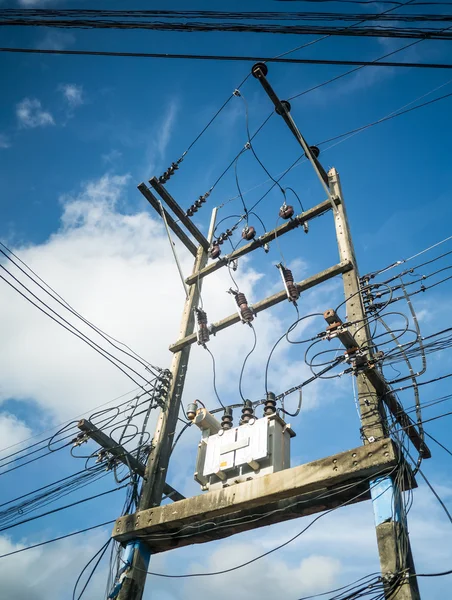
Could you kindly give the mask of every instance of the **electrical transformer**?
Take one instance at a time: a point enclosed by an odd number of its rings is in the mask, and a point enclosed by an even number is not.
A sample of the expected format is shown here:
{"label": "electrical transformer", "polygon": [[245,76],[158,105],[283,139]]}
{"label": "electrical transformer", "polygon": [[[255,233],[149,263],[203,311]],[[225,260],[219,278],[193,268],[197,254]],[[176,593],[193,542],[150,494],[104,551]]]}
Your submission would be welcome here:
{"label": "electrical transformer", "polygon": [[201,484],[202,490],[215,490],[285,469],[290,467],[290,439],[296,435],[289,425],[275,412],[266,415],[259,419],[249,415],[244,418],[238,427],[232,427],[232,411],[226,409],[222,424],[204,408],[191,411],[192,422],[202,430],[202,438],[199,445],[194,479]]}

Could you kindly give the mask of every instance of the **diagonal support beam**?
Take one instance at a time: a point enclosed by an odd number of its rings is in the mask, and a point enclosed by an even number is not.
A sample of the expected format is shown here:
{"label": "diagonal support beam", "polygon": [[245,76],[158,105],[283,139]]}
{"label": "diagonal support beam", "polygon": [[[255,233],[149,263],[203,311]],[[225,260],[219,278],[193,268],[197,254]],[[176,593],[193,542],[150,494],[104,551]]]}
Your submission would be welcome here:
{"label": "diagonal support beam", "polygon": [[[179,226],[168,212],[162,207],[168,226],[195,258],[197,253],[197,248],[195,245]],[[159,202],[143,181],[136,187],[148,201],[157,213],[161,216],[161,210]]]}
{"label": "diagonal support beam", "polygon": [[[418,430],[414,423],[407,414],[380,372],[374,366],[370,366],[366,359],[367,368],[362,369],[364,374],[375,389],[376,393],[383,401],[396,420],[406,432],[414,446],[424,458],[431,458],[431,453],[428,447],[422,439]],[[349,330],[343,326],[343,322],[332,308],[324,312],[324,317],[329,325],[328,330],[335,333],[335,335],[341,342],[347,350],[359,350],[359,345]]]}
{"label": "diagonal support beam", "polygon": [[222,267],[227,265],[233,260],[245,255],[262,246],[278,238],[308,221],[325,213],[331,209],[331,205],[329,199],[300,214],[271,231],[265,233],[258,238],[210,264],[198,272],[193,274],[186,279],[186,283],[190,285],[194,284],[200,279],[216,271]]}
{"label": "diagonal support beam", "polygon": [[[300,293],[309,289],[336,276],[344,273],[352,268],[352,264],[348,261],[344,261],[300,282],[295,283]],[[284,290],[252,305],[252,310],[256,314],[281,302],[287,299],[287,292]],[[216,323],[211,324],[211,330],[214,334],[232,325],[241,321],[237,312]],[[192,344],[197,341],[197,333],[192,334],[180,339],[168,348],[172,352],[177,352],[186,346]]]}
{"label": "diagonal support beam", "polygon": [[157,178],[154,177],[148,181],[155,190],[166,203],[170,209],[171,209],[181,222],[199,243],[206,252],[209,249],[210,245],[209,241],[204,236],[188,216],[186,216],[185,212],[168,192],[162,184],[160,184]]}
{"label": "diagonal support beam", "polygon": [[[82,418],[77,425],[78,428],[121,462],[130,468],[134,472],[143,478],[145,474],[145,465],[114,440],[99,429],[88,420]],[[165,495],[173,501],[178,501],[186,498],[178,492],[171,486],[166,483],[164,490]]]}

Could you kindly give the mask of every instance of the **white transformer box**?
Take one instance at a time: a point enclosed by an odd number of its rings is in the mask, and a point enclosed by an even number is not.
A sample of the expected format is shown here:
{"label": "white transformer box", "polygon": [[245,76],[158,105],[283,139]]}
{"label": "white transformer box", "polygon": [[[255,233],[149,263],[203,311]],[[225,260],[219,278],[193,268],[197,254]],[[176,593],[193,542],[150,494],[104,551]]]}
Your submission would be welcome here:
{"label": "white transformer box", "polygon": [[248,422],[230,429],[222,429],[220,423],[205,409],[198,409],[193,421],[203,431],[203,436],[198,448],[196,468],[194,479],[201,484],[203,490],[213,490],[218,489],[282,470],[290,467],[290,439],[296,435],[276,412],[258,419],[253,417]]}

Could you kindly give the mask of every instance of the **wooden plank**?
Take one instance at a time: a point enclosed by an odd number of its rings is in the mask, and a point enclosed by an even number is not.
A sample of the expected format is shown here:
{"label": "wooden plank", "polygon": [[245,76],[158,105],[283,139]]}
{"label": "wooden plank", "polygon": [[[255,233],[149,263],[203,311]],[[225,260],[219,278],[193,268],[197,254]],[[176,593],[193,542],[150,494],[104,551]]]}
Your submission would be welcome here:
{"label": "wooden plank", "polygon": [[[170,228],[190,252],[195,258],[197,253],[197,248],[195,245],[179,226],[168,212],[163,208],[166,220]],[[138,189],[148,201],[158,214],[161,216],[161,211],[159,203],[157,199],[148,188],[144,182],[142,182],[137,187]]]}
{"label": "wooden plank", "polygon": [[[216,525],[212,539],[267,525],[271,523],[321,511],[345,502],[352,502],[367,498],[368,479],[393,470],[399,462],[396,447],[391,439],[384,439],[373,443],[289,469],[187,499],[170,505],[153,508],[119,518],[114,527],[112,537],[123,543],[133,539],[142,539],[147,543],[153,553],[165,551],[175,547],[208,541],[205,530],[214,523],[222,522],[221,530]],[[236,521],[237,517],[248,516],[252,514],[262,518],[250,518],[242,523]]]}
{"label": "wooden plank", "polygon": [[160,184],[157,178],[154,177],[148,181],[157,192],[182,223],[198,242],[202,246],[204,250],[208,250],[210,246],[209,242],[199,230],[189,217],[186,216],[185,212],[168,192],[162,184]]}
{"label": "wooden plank", "polygon": [[199,277],[200,279],[216,271],[227,264],[231,261],[247,254],[298,227],[302,224],[331,210],[331,203],[327,200],[298,215],[291,220],[285,222],[281,225],[273,230],[265,233],[260,237],[211,263],[197,273],[195,273],[186,279],[186,283],[189,285],[195,284]]}
{"label": "wooden plank", "polygon": [[[296,283],[298,289],[300,293],[309,289],[325,281],[343,273],[352,268],[351,263],[347,261],[344,261],[312,276],[300,282]],[[271,296],[252,305],[252,309],[256,314],[287,299],[287,295],[285,289]],[[237,312],[211,325],[213,333],[216,333],[236,323],[240,322],[240,318]],[[168,348],[172,352],[177,352],[187,345],[196,342],[197,338],[196,333],[180,339]]]}

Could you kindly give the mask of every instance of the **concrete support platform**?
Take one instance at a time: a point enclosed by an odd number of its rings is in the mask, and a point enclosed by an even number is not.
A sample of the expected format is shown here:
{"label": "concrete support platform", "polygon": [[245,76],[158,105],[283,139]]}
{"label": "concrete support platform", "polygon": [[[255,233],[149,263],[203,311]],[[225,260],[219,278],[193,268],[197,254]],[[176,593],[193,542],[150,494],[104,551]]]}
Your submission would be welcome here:
{"label": "concrete support platform", "polygon": [[[336,507],[344,503],[353,504],[370,498],[368,482],[370,478],[393,471],[400,459],[395,446],[390,439],[385,439],[342,453],[249,481],[166,505],[142,511],[119,518],[114,527],[112,537],[122,543],[135,539],[142,539],[148,544],[152,553],[164,552],[171,549],[197,543],[203,543],[274,523],[316,513]],[[406,484],[407,488],[416,486],[413,481]]]}

